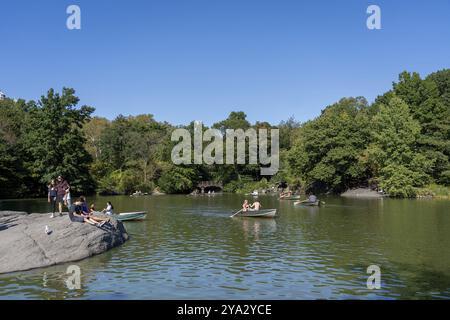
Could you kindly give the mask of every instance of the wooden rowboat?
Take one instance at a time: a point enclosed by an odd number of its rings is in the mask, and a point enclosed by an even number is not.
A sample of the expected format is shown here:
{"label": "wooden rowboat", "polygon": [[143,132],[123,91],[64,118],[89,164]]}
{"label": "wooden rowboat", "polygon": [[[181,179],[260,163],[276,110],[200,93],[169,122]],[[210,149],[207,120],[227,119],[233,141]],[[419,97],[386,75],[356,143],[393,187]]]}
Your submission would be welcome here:
{"label": "wooden rowboat", "polygon": [[140,220],[145,219],[147,214],[147,212],[131,212],[127,213],[121,213],[117,215],[114,215],[115,218],[120,221],[121,221]]}
{"label": "wooden rowboat", "polygon": [[246,217],[265,218],[274,218],[276,215],[277,209],[263,209],[259,210],[250,210],[245,212],[241,212],[234,215],[232,216],[242,217]]}
{"label": "wooden rowboat", "polygon": [[279,200],[298,200],[300,199],[300,195],[294,195],[292,196],[280,197]]}
{"label": "wooden rowboat", "polygon": [[302,201],[298,201],[294,203],[294,205],[307,206],[319,206],[321,201],[317,200],[313,202],[306,200]]}

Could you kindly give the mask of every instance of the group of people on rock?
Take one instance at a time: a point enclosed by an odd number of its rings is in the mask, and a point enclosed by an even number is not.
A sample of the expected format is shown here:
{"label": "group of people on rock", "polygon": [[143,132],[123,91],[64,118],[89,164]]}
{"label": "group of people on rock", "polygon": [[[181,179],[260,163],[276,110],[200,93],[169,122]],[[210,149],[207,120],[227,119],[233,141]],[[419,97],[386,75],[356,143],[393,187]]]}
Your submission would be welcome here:
{"label": "group of people on rock", "polygon": [[103,213],[107,215],[111,215],[114,214],[114,207],[110,201],[107,202],[105,208],[99,212],[95,208],[95,203],[88,206],[86,197],[82,196],[77,199],[72,203],[69,184],[62,176],[58,176],[56,180],[52,180],[48,186],[48,202],[51,204],[52,208],[51,218],[54,218],[58,206],[59,215],[62,216],[63,209],[63,205],[67,206],[69,213],[69,217],[72,222],[76,222],[89,223],[89,224],[101,227],[111,219],[107,217],[100,217],[93,214],[98,213]]}
{"label": "group of people on rock", "polygon": [[[93,203],[89,208],[86,199],[83,195],[75,201],[69,210],[69,217],[72,222],[84,222],[93,225],[101,227],[106,223],[110,222],[110,217],[101,217],[94,214],[99,212],[95,210],[95,206]],[[107,207],[100,212],[109,215],[113,215],[113,207],[111,202],[107,202]]]}
{"label": "group of people on rock", "polygon": [[48,202],[51,203],[52,211],[51,218],[54,218],[58,206],[59,215],[62,216],[63,204],[68,208],[72,207],[71,206],[71,202],[70,185],[62,176],[57,176],[56,180],[53,178],[48,186]]}

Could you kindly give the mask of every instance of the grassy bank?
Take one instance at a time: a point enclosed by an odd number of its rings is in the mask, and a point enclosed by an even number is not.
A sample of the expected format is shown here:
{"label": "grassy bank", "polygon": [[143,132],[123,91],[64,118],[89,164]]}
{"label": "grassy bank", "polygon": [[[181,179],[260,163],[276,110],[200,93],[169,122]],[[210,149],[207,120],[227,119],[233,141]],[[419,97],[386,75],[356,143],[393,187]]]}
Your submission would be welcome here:
{"label": "grassy bank", "polygon": [[432,184],[428,186],[423,188],[418,188],[416,192],[416,197],[418,198],[429,197],[446,199],[450,199],[450,187],[434,184]]}

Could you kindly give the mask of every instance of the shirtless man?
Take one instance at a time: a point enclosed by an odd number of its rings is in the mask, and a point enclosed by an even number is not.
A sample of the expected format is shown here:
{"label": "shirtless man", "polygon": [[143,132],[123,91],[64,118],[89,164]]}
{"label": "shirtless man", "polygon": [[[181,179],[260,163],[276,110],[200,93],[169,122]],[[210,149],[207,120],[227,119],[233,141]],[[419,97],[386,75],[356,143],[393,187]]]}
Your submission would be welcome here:
{"label": "shirtless man", "polygon": [[262,207],[259,201],[255,201],[255,203],[254,201],[250,207],[254,210],[256,211],[260,210],[261,206]]}

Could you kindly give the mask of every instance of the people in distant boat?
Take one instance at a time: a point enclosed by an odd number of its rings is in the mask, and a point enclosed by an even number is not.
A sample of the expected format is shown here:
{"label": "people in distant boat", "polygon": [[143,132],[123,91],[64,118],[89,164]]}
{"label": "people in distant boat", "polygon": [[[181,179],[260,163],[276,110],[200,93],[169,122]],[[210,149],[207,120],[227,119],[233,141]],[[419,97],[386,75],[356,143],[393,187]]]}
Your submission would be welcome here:
{"label": "people in distant boat", "polygon": [[[62,217],[62,212],[63,204],[68,202],[63,199],[67,199],[66,194],[71,191],[70,190],[70,186],[68,182],[61,176],[58,176],[56,181],[57,197],[56,202],[57,200],[60,217],[61,215]],[[54,218],[54,214],[50,217]]]}
{"label": "people in distant boat", "polygon": [[243,212],[247,212],[249,210],[250,206],[247,199],[245,200],[244,201],[244,202],[242,206],[242,210]]}
{"label": "people in distant boat", "polygon": [[288,190],[290,191],[283,192],[280,194],[280,198],[284,198],[292,196],[292,191]]}
{"label": "people in distant boat", "polygon": [[317,197],[313,194],[309,194],[308,201],[311,202],[315,202],[317,201]]}
{"label": "people in distant boat", "polygon": [[259,201],[255,201],[255,203],[254,201],[250,207],[252,210],[256,211],[260,210],[261,206],[260,202]]}
{"label": "people in distant boat", "polygon": [[111,202],[109,200],[106,205],[106,209],[105,207],[102,211],[102,213],[108,214],[106,215],[110,215],[114,214],[114,208]]}
{"label": "people in distant boat", "polygon": [[48,202],[51,204],[52,208],[52,217],[54,217],[56,211],[57,197],[57,192],[55,180],[51,180],[50,184],[48,186]]}

